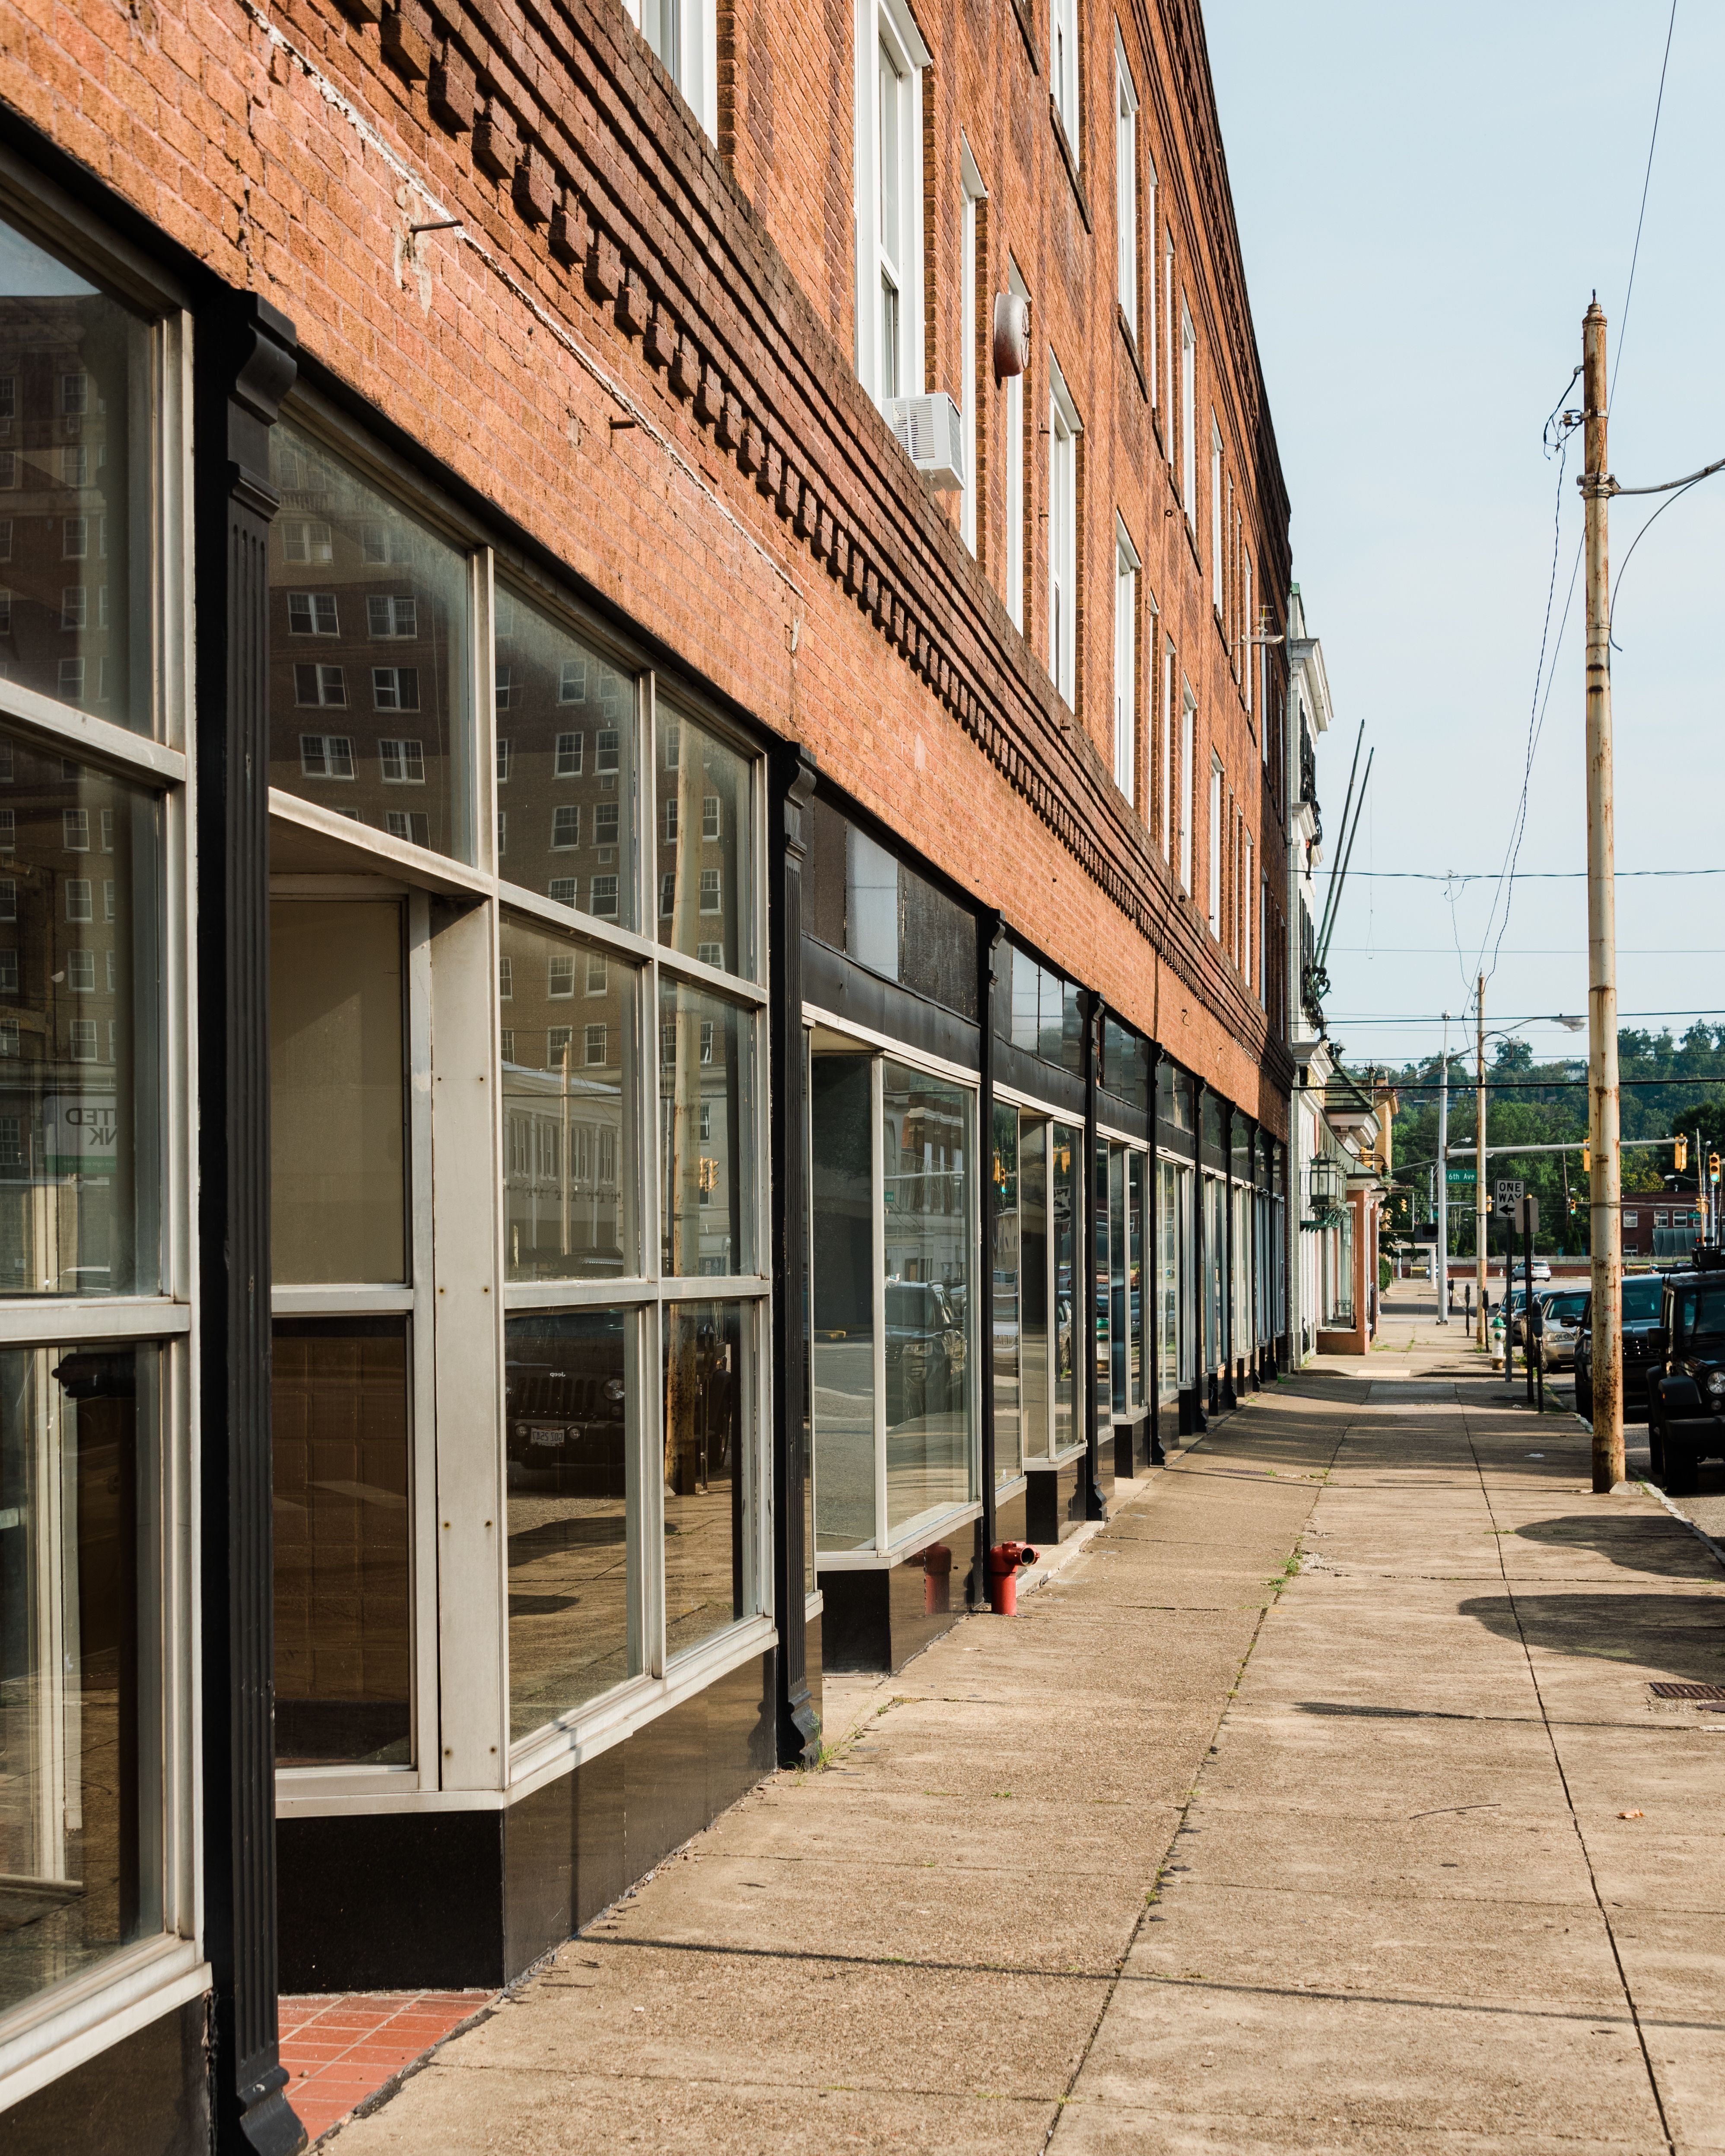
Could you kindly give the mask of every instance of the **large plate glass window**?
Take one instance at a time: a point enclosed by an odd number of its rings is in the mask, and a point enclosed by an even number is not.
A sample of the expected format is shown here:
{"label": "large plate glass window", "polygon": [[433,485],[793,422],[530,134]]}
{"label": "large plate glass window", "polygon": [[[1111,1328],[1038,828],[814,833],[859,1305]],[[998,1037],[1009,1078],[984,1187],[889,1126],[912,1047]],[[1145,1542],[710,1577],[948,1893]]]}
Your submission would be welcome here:
{"label": "large plate glass window", "polygon": [[285,420],[271,429],[271,474],[282,501],[270,534],[271,785],[393,838],[465,861],[473,859],[471,567],[468,555],[305,429]]}
{"label": "large plate glass window", "polygon": [[[90,2026],[105,2005],[86,1982],[121,1952],[132,1999],[198,1964],[194,1893],[178,1852],[189,1847],[191,1615],[179,1553],[193,1553],[184,1358],[189,1295],[183,1199],[166,1182],[171,1132],[187,1145],[192,1106],[166,1073],[183,1071],[186,950],[168,929],[185,917],[184,785],[187,525],[182,493],[183,323],[165,296],[154,313],[106,290],[103,273],[0,215],[0,1292],[12,1303],[12,1341],[0,1354],[0,2023],[14,2059]],[[156,1940],[157,1970],[137,1952]]]}

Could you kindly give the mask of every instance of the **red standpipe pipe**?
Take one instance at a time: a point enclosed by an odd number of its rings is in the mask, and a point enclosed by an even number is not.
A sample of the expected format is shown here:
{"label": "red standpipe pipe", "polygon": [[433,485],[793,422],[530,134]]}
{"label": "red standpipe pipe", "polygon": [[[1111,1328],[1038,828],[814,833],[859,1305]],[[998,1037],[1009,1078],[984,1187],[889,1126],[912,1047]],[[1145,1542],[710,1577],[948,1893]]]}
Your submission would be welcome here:
{"label": "red standpipe pipe", "polygon": [[1024,1543],[1007,1542],[993,1546],[988,1553],[987,1564],[988,1599],[993,1613],[1006,1616],[1015,1615],[1017,1575],[1020,1566],[1035,1563],[1038,1554],[1034,1548]]}

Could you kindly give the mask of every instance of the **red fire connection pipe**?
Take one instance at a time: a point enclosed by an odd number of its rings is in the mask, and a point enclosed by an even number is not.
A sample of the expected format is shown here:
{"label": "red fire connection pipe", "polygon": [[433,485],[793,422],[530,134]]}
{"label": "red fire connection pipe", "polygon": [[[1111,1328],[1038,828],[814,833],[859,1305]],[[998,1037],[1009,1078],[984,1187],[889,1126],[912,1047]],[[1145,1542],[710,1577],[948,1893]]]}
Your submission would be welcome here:
{"label": "red fire connection pipe", "polygon": [[1020,1567],[1035,1563],[1038,1554],[1034,1548],[1024,1543],[1007,1542],[994,1545],[988,1553],[987,1564],[988,1599],[993,1613],[1006,1616],[1016,1615],[1017,1574]]}

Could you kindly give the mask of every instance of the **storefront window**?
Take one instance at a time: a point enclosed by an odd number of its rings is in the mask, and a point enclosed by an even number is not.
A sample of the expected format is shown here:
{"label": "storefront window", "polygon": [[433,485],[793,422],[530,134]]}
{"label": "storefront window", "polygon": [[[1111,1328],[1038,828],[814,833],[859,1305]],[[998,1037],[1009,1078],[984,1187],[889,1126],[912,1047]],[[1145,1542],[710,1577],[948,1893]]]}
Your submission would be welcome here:
{"label": "storefront window", "polygon": [[1015,1106],[996,1102],[993,1110],[993,1243],[992,1285],[992,1367],[993,1393],[995,1481],[1000,1486],[1014,1480],[1021,1471],[1024,1450],[1020,1381],[1021,1330],[1020,1317],[1019,1114]]}
{"label": "storefront window", "polygon": [[1021,1378],[1024,1457],[1027,1460],[1047,1459],[1050,1448],[1050,1240],[1049,1212],[1049,1123],[1025,1113],[1019,1121],[1019,1209],[1021,1275]]}
{"label": "storefront window", "polygon": [[660,942],[683,956],[752,980],[757,977],[754,922],[752,774],[755,762],[668,702],[658,710],[655,839],[656,933]]}
{"label": "storefront window", "polygon": [[731,1302],[681,1301],[666,1305],[664,1313],[665,1642],[668,1659],[689,1650],[742,1617],[747,1608],[752,1495],[748,1431],[753,1425],[755,1306]]}
{"label": "storefront window", "polygon": [[643,1667],[629,1532],[636,1404],[630,1382],[632,1317],[619,1310],[515,1313],[506,1322],[505,1401],[508,1528],[507,1566],[511,1737],[517,1740],[609,1690]]}
{"label": "storefront window", "polygon": [[667,1275],[731,1276],[754,1270],[752,1189],[755,1118],[752,1015],[707,991],[663,977],[660,1004],[661,1152],[662,1267]]}
{"label": "storefront window", "polygon": [[1126,1260],[1127,1409],[1135,1414],[1147,1405],[1145,1357],[1146,1291],[1144,1261],[1146,1154],[1134,1148],[1127,1157],[1127,1207]]}
{"label": "storefront window", "polygon": [[1078,1260],[1082,1222],[1082,1130],[1058,1122],[1051,1126],[1050,1173],[1053,1286],[1051,1349],[1054,1359],[1052,1392],[1053,1448],[1056,1455],[1065,1455],[1086,1440],[1077,1390],[1077,1373],[1083,1362],[1083,1317],[1080,1308],[1081,1278]]}
{"label": "storefront window", "polygon": [[271,907],[270,1021],[272,1274],[276,1283],[399,1282],[406,1277],[404,1027],[402,908],[394,901],[278,902]]}
{"label": "storefront window", "polygon": [[141,734],[156,727],[151,624],[153,574],[150,536],[155,500],[151,412],[159,388],[156,346],[147,323],[13,228],[0,223],[0,649],[9,682]]}
{"label": "storefront window", "polygon": [[274,1470],[276,1750],[279,1765],[407,1765],[412,1759],[408,1323],[402,1317],[328,1317],[275,1321],[272,1399]]}
{"label": "storefront window", "polygon": [[875,1337],[873,1238],[872,1058],[859,1054],[814,1053],[810,1061],[812,1353],[818,1542],[822,1551],[869,1548],[875,1534]]}
{"label": "storefront window", "polygon": [[[1123,1399],[1124,1327],[1123,1322],[1123,1150],[1104,1138],[1096,1142],[1094,1219],[1095,1265],[1094,1349],[1096,1399],[1099,1426],[1106,1430],[1114,1414],[1117,1383]],[[1117,1298],[1117,1272],[1120,1293]]]}
{"label": "storefront window", "polygon": [[1224,1353],[1224,1298],[1226,1286],[1227,1236],[1226,1184],[1220,1178],[1206,1175],[1203,1178],[1204,1228],[1204,1279],[1202,1292],[1204,1334],[1203,1365],[1205,1373],[1214,1373],[1219,1367]]}
{"label": "storefront window", "polygon": [[1083,1068],[1081,1012],[1077,987],[1009,942],[1003,942],[997,960],[997,1031],[1015,1047],[1078,1075]]}
{"label": "storefront window", "polygon": [[1183,1224],[1188,1210],[1190,1172],[1172,1160],[1159,1158],[1157,1163],[1157,1398],[1162,1407],[1177,1404],[1180,1386],[1188,1380],[1183,1376],[1181,1278],[1185,1239]]}
{"label": "storefront window", "polygon": [[598,945],[506,913],[501,924],[498,981],[505,1156],[506,1277],[519,1281],[631,1276],[642,1272],[637,1181],[640,968]]}
{"label": "storefront window", "polygon": [[560,619],[502,586],[495,601],[496,739],[495,757],[498,874],[504,880],[582,913],[626,929],[638,927],[638,691],[635,680]]}
{"label": "storefront window", "polygon": [[162,1929],[163,1786],[160,1354],[156,1347],[106,1343],[0,1353],[0,1640],[5,1649],[0,1691],[0,2013],[77,1974],[105,1956]]}
{"label": "storefront window", "polygon": [[45,750],[25,736],[0,731],[0,1291],[23,1296],[153,1293],[160,1284],[161,951],[161,815],[158,797]]}
{"label": "storefront window", "polygon": [[888,1060],[882,1074],[887,1522],[890,1539],[897,1540],[916,1519],[968,1502],[972,1496],[972,1375],[968,1353],[972,1263],[970,1175],[973,1096],[954,1086]]}
{"label": "storefront window", "polygon": [[408,512],[305,430],[284,421],[271,429],[271,476],[283,499],[270,534],[270,785],[391,838],[467,861],[473,859],[470,556]]}
{"label": "storefront window", "polygon": [[968,1018],[977,1015],[978,927],[973,912],[844,817],[830,803],[817,798],[813,809],[812,874],[805,925],[809,934],[873,971]]}

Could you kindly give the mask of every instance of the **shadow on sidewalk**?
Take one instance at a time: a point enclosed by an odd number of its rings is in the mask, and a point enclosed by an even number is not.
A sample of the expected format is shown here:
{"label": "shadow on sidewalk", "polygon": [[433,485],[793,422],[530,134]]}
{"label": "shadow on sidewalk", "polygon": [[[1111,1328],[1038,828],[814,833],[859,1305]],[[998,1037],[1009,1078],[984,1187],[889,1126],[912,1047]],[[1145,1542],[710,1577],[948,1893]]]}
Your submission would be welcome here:
{"label": "shadow on sidewalk", "polygon": [[1717,1595],[1653,1594],[1527,1594],[1517,1591],[1512,1599],[1507,1594],[1475,1597],[1459,1604],[1460,1614],[1472,1617],[1500,1637],[1526,1640],[1529,1647],[1584,1660],[1615,1661],[1647,1668],[1679,1680],[1717,1683],[1725,1674],[1725,1601]]}
{"label": "shadow on sidewalk", "polygon": [[1683,1532],[1675,1532],[1668,1514],[1606,1517],[1579,1513],[1522,1525],[1506,1542],[1525,1541],[1551,1548],[1571,1547],[1594,1550],[1620,1566],[1651,1576],[1719,1578],[1719,1568],[1701,1543]]}

